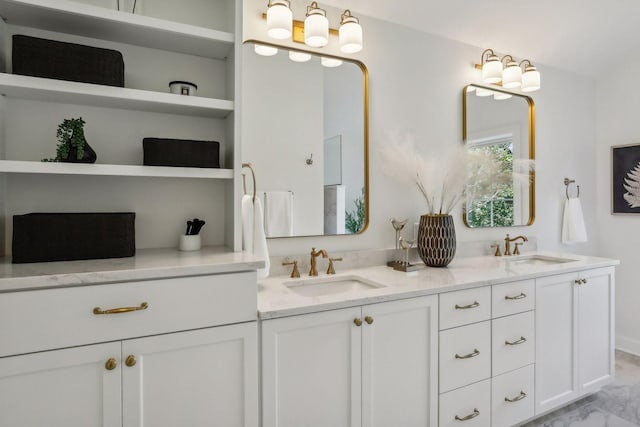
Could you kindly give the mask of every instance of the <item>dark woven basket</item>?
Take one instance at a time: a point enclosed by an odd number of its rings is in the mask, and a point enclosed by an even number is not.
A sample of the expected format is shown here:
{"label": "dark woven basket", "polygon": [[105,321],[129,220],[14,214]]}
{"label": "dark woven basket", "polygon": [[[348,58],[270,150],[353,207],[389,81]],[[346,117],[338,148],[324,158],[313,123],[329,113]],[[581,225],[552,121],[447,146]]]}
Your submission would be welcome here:
{"label": "dark woven basket", "polygon": [[12,68],[14,74],[104,85],[120,87],[124,87],[124,63],[122,54],[118,51],[21,35],[13,35]]}
{"label": "dark woven basket", "polygon": [[13,215],[12,263],[20,263],[78,260],[129,257],[135,255],[135,213],[31,213],[29,215]]}
{"label": "dark woven basket", "polygon": [[219,142],[213,141],[205,141],[159,138],[143,138],[144,165],[155,166],[191,167],[208,168],[219,168]]}

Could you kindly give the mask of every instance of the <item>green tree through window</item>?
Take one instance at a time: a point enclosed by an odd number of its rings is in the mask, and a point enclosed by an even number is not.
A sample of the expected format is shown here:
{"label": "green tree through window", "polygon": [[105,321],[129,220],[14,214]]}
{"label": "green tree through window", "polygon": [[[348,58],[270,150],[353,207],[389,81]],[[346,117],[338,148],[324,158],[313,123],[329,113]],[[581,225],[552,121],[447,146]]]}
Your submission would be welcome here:
{"label": "green tree through window", "polygon": [[[514,195],[513,180],[509,183],[505,183],[497,184],[495,191],[492,196],[467,201],[466,211],[468,224],[472,227],[488,227],[511,226],[514,224]],[[513,170],[513,146],[511,142],[479,146],[472,148],[475,150],[482,150],[492,154],[500,164],[503,172],[511,173]]]}

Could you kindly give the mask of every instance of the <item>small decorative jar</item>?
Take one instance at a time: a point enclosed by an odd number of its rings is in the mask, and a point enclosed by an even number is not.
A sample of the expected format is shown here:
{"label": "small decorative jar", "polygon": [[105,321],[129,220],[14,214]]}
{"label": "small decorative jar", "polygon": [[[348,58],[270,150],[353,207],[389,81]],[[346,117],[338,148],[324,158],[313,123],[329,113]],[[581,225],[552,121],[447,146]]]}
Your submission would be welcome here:
{"label": "small decorative jar", "polygon": [[447,214],[426,214],[421,216],[419,225],[417,245],[418,253],[423,262],[428,266],[435,267],[445,267],[453,260],[456,250],[456,238],[453,217]]}

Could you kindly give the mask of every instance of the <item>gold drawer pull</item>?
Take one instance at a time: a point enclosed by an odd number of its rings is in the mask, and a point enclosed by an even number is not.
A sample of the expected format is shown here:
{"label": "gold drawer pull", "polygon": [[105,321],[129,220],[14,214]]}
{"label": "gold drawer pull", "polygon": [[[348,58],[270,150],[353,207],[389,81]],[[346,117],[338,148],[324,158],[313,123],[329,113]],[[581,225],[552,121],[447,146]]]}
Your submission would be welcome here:
{"label": "gold drawer pull", "polygon": [[520,394],[516,397],[510,399],[510,398],[505,397],[504,401],[505,400],[507,402],[516,402],[521,400],[528,396],[527,395],[524,391],[520,391]]}
{"label": "gold drawer pull", "polygon": [[370,325],[373,323],[374,319],[370,316],[366,316],[365,319],[366,323]]}
{"label": "gold drawer pull", "polygon": [[472,304],[461,306],[457,304],[455,305],[455,309],[459,309],[457,310],[464,309],[470,309],[478,307],[480,304],[479,302],[475,301]]}
{"label": "gold drawer pull", "polygon": [[462,421],[464,421],[472,419],[480,415],[480,413],[477,408],[474,408],[473,413],[463,417],[459,417],[458,415],[455,416],[455,420]]}
{"label": "gold drawer pull", "polygon": [[474,351],[472,353],[462,356],[456,353],[455,356],[456,359],[467,359],[475,357],[479,355],[480,353],[480,351],[476,349],[474,349]]}
{"label": "gold drawer pull", "polygon": [[147,302],[143,302],[137,307],[123,307],[105,310],[103,310],[99,307],[95,307],[93,310],[93,314],[97,315],[110,314],[115,314],[124,313],[141,310],[145,310],[149,307]]}
{"label": "gold drawer pull", "polygon": [[522,299],[527,297],[528,296],[524,293],[520,293],[519,295],[515,296],[505,296],[505,300],[517,300]]}
{"label": "gold drawer pull", "polygon": [[505,341],[505,344],[508,345],[512,346],[514,345],[518,345],[526,342],[527,340],[526,338],[521,336],[518,340],[510,342],[511,341]]}
{"label": "gold drawer pull", "polygon": [[117,362],[115,358],[110,358],[106,361],[105,366],[105,368],[108,370],[114,370],[117,366]]}
{"label": "gold drawer pull", "polygon": [[353,321],[356,326],[360,327],[362,324],[362,319],[358,318],[355,318],[354,321]]}

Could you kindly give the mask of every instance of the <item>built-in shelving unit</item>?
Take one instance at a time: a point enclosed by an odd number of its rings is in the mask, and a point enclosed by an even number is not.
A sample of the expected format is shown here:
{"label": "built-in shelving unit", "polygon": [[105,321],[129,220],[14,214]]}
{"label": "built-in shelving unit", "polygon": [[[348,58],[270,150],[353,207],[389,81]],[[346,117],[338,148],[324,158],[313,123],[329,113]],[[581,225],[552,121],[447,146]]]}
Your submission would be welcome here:
{"label": "built-in shelving unit", "polygon": [[[89,0],[0,0],[0,54],[5,63],[0,66],[7,73],[0,73],[0,175],[0,218],[6,218],[0,225],[0,247],[11,248],[11,215],[37,211],[56,211],[125,209],[137,212],[136,243],[139,248],[173,247],[177,239],[174,226],[195,215],[208,220],[202,239],[208,245],[225,245],[234,250],[240,250],[239,223],[235,215],[239,205],[238,184],[239,172],[235,169],[238,132],[236,66],[239,50],[237,44],[242,0],[185,0],[158,5],[149,0],[134,12],[114,10],[116,2],[103,1],[105,8],[89,4]],[[117,87],[11,74],[11,38],[13,33],[122,51],[125,62],[125,80],[130,87]],[[150,136],[190,140],[214,140],[219,142],[221,168],[194,168],[133,165],[142,155],[142,139]],[[112,164],[91,164],[40,162],[40,158],[49,156],[55,142],[55,128],[63,119],[80,116],[87,120],[88,138],[98,154],[98,159]],[[189,80],[189,75],[199,85],[198,97],[169,94],[167,85],[170,80]],[[180,13],[180,23],[173,20],[176,11]],[[118,182],[109,177],[123,177]]]}
{"label": "built-in shelving unit", "polygon": [[156,177],[211,179],[233,179],[233,170],[229,169],[150,166],[126,165],[94,164],[65,163],[0,160],[0,173],[52,174],[69,175],[121,176]]}
{"label": "built-in shelving unit", "polygon": [[[66,0],[0,0],[0,16],[13,25],[42,28],[46,30],[130,44],[212,58],[222,59],[227,57],[234,44],[234,34],[135,14],[93,6]],[[181,7],[179,1],[175,7]]]}
{"label": "built-in shelving unit", "polygon": [[219,118],[226,117],[234,108],[233,101],[192,96],[186,96],[157,92],[92,84],[65,81],[18,75],[0,73],[0,93],[13,98],[97,106],[99,107],[128,109],[152,112]]}

